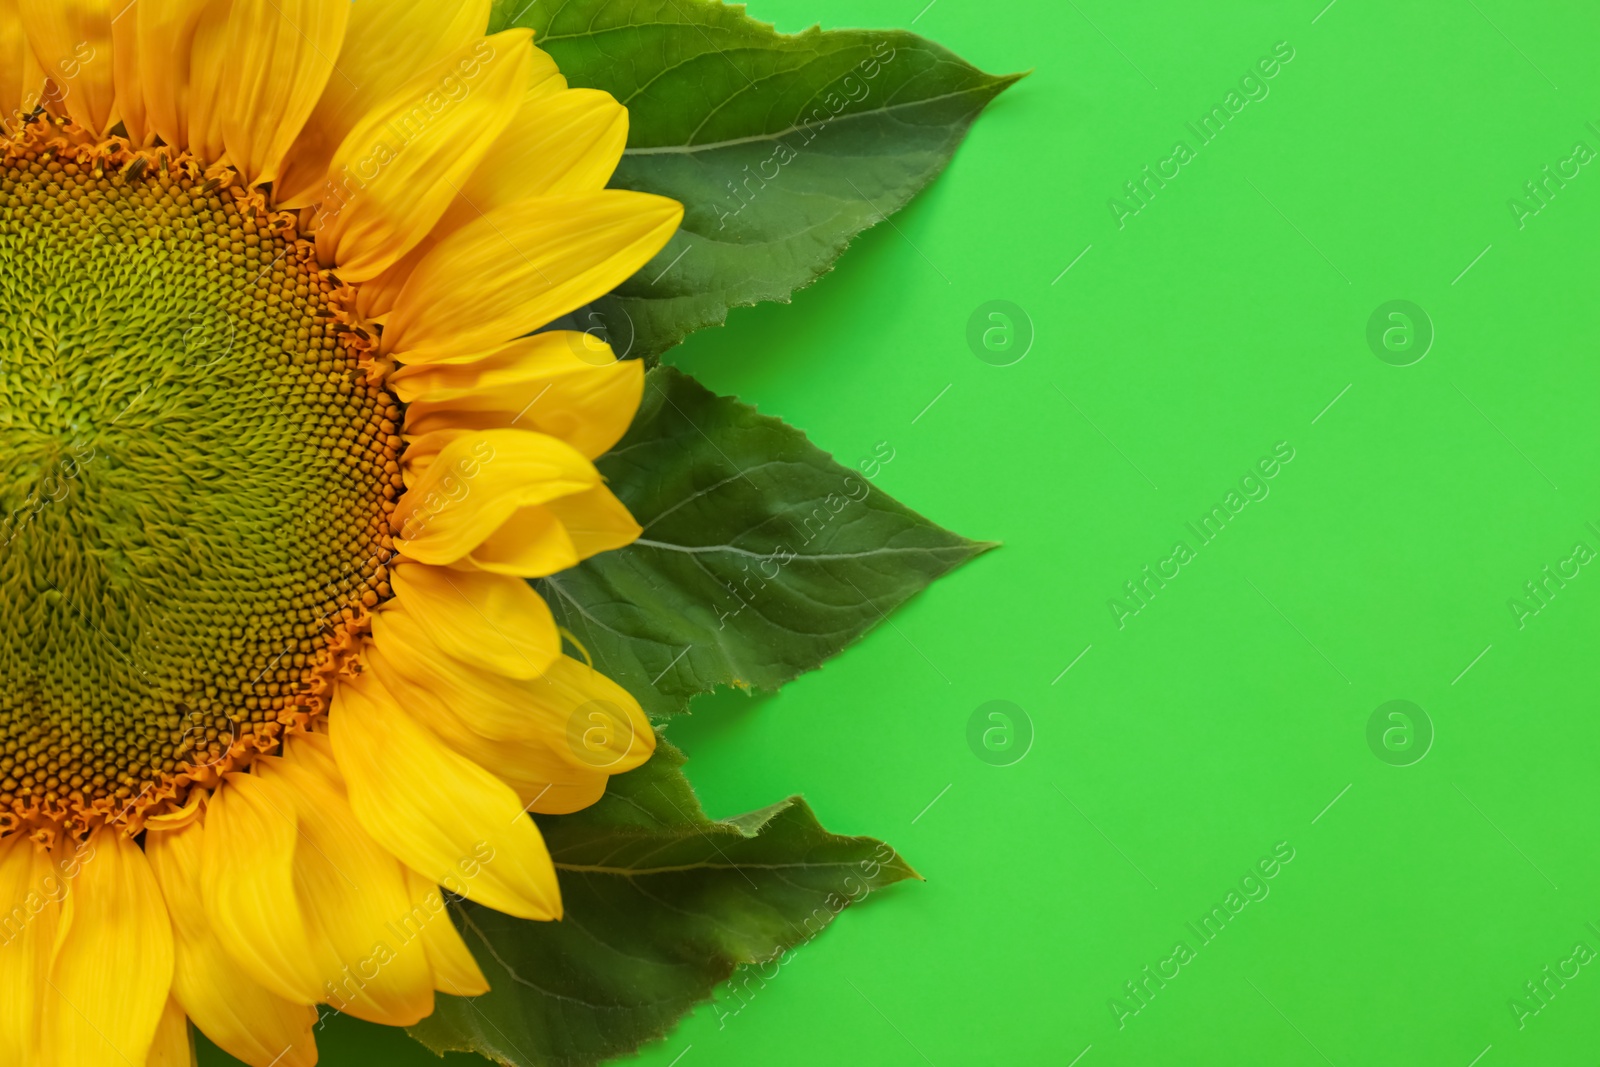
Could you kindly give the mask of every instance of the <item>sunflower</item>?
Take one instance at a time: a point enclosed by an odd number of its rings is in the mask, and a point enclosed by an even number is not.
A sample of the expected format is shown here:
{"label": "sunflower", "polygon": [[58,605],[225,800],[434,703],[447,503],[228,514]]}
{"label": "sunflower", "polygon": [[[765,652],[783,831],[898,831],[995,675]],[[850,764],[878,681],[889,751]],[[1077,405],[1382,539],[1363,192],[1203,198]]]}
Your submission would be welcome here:
{"label": "sunflower", "polygon": [[0,498],[0,948],[0,1067],[192,1064],[191,1023],[246,1064],[312,1065],[320,1004],[378,1024],[410,1025],[431,1013],[436,992],[477,995],[488,987],[445,906],[454,895],[530,920],[561,917],[553,863],[529,814],[577,811],[652,752],[654,735],[637,702],[589,664],[527,581],[631,542],[641,531],[592,463],[623,435],[642,398],[643,369],[584,332],[546,328],[629,277],[664,245],[683,214],[674,201],[605,187],[626,142],[627,112],[606,93],[570,88],[525,29],[488,34],[488,0],[0,0]]}

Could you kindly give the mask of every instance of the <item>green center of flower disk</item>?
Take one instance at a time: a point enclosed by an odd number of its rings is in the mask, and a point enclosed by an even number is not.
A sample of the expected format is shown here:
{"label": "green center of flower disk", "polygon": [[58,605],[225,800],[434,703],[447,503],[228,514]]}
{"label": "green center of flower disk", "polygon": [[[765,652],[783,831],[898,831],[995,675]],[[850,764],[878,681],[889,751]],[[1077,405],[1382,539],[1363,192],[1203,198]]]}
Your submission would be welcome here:
{"label": "green center of flower disk", "polygon": [[399,490],[397,406],[380,384],[369,383],[329,301],[332,284],[318,273],[308,241],[277,231],[226,183],[189,178],[143,160],[118,170],[66,148],[0,161],[0,747],[0,811],[122,814],[190,768],[218,767],[233,742],[252,738],[269,746],[278,722],[320,710],[322,681],[360,610],[387,595],[388,513]]}

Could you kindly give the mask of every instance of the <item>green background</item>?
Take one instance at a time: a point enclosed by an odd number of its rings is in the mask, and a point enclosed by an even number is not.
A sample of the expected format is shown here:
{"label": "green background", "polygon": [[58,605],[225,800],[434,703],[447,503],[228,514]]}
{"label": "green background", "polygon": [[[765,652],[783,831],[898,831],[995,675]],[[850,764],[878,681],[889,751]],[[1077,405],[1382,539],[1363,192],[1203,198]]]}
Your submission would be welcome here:
{"label": "green background", "polygon": [[[1600,1034],[1600,967],[1591,962],[1539,1003],[1524,986],[1556,970],[1580,942],[1600,951],[1600,859],[1594,815],[1600,566],[1585,566],[1521,626],[1509,603],[1583,544],[1600,551],[1595,412],[1600,161],[1588,164],[1522,226],[1507,203],[1584,143],[1600,151],[1600,18],[1578,2],[1124,4],[1035,0],[759,0],[750,11],[792,32],[810,24],[913,28],[989,71],[1034,70],[981,117],[946,173],[904,212],[859,238],[832,274],[788,304],[741,310],[667,357],[711,386],[789,420],[848,465],[893,448],[875,484],[952,530],[1006,543],[922,595],[858,646],[775,696],[716,695],[669,729],[710,814],[725,817],[803,792],[831,830],[886,838],[925,876],[855,906],[765,983],[722,994],[641,1057],[649,1067],[763,1064],[1480,1064],[1591,1064]],[[974,309],[997,298],[1022,307],[1036,336],[1025,358],[1003,368],[978,359],[965,339]],[[1368,317],[1394,298],[1423,307],[1437,335],[1421,362],[1396,368],[1368,348]],[[321,1036],[324,1064],[439,1064],[400,1034],[333,1020]],[[984,763],[967,744],[968,718],[989,700],[1012,700],[1031,722],[1032,748],[1009,767]],[[1368,745],[1368,718],[1395,698],[1419,705],[1436,735],[1421,761],[1396,767]],[[1188,129],[1282,41],[1295,55],[1209,145]],[[1281,441],[1295,454],[1210,545],[1188,531]],[[1209,944],[1189,929],[1282,841],[1294,856]],[[1182,139],[1197,154],[1120,229],[1107,202]],[[1182,540],[1196,555],[1121,628],[1107,603]],[[1195,956],[1120,1025],[1110,1003],[1183,940]]]}

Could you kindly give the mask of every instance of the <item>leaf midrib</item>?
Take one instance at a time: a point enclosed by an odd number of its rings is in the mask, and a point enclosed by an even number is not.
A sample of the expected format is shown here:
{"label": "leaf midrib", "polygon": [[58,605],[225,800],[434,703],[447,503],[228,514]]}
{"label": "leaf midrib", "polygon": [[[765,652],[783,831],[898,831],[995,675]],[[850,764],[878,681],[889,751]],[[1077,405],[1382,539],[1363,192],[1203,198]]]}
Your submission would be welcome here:
{"label": "leaf midrib", "polygon": [[1002,79],[996,78],[991,82],[951,92],[839,115],[826,122],[795,125],[776,132],[695,145],[674,145],[633,147],[625,148],[623,156],[637,156],[698,153],[751,143],[770,142],[789,135],[813,128],[820,128],[860,118],[881,116],[889,112],[934,103],[947,99],[985,91]]}
{"label": "leaf midrib", "polygon": [[[928,556],[951,552],[962,552],[971,551],[964,545],[935,547],[880,547],[858,552],[815,554],[795,553],[785,566],[801,562],[827,562],[852,560],[890,555],[910,554]],[[769,560],[777,552],[759,553],[731,545],[702,545],[688,546],[641,538],[631,542],[632,546],[672,551],[692,555],[725,553],[752,559]]]}
{"label": "leaf midrib", "polygon": [[764,863],[702,863],[646,868],[630,868],[605,865],[585,865],[554,862],[553,866],[560,871],[601,874],[629,878],[661,874],[694,871],[760,871],[825,870],[855,866],[850,862],[768,864]]}

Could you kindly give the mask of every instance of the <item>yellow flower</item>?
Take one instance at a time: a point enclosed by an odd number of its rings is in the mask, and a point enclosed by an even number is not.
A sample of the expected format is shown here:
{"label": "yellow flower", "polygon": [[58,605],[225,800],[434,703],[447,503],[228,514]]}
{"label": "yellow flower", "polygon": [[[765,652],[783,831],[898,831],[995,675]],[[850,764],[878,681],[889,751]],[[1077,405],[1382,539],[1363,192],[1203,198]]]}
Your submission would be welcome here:
{"label": "yellow flower", "polygon": [[190,1022],[247,1064],[312,1065],[318,1003],[384,1025],[412,1025],[432,1011],[435,993],[480,994],[487,984],[445,910],[443,889],[527,920],[561,916],[553,863],[528,812],[573,812],[651,754],[654,735],[636,700],[584,662],[566,655],[550,610],[526,582],[631,542],[641,531],[591,462],[622,436],[641,400],[644,372],[583,332],[538,330],[612,289],[662,248],[683,212],[669,199],[604,188],[626,142],[626,111],[605,93],[570,88],[524,29],[486,35],[488,0],[0,0],[0,546],[0,907],[0,1067],[191,1064]]}

